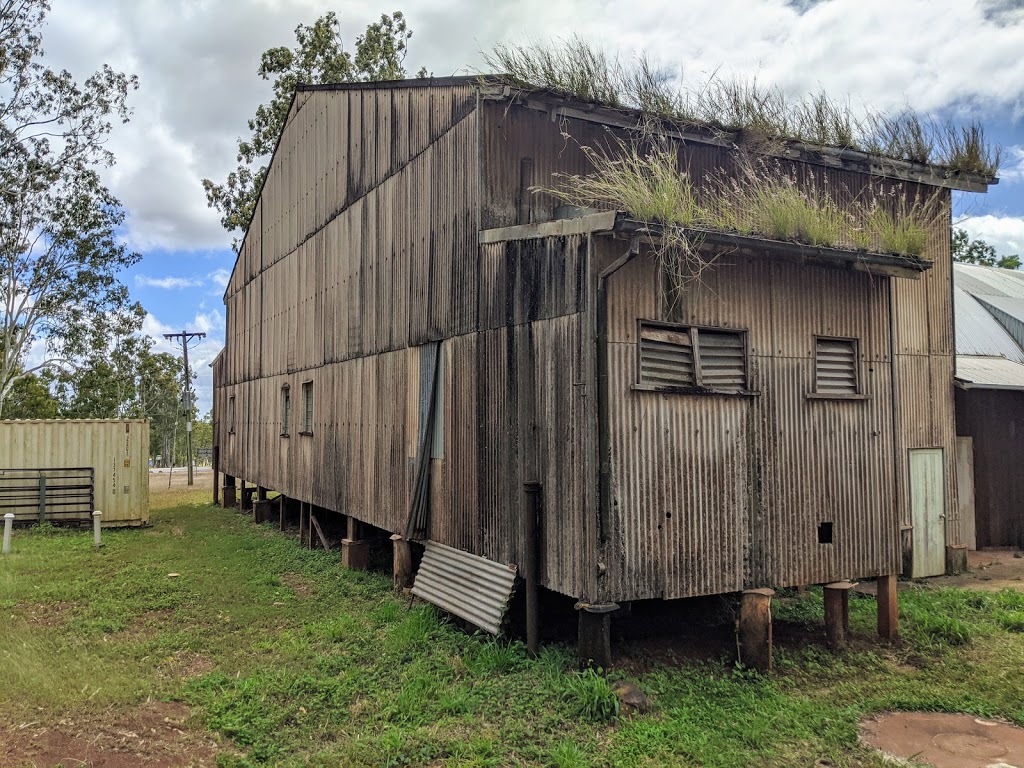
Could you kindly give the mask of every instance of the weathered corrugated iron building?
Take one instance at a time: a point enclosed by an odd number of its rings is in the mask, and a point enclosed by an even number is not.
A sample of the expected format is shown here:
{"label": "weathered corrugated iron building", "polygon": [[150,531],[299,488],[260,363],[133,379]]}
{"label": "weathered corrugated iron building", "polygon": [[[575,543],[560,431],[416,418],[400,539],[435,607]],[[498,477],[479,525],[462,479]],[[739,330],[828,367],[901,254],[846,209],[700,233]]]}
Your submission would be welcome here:
{"label": "weathered corrugated iron building", "polygon": [[966,543],[971,548],[1024,546],[1024,480],[1019,465],[1024,446],[1024,275],[1020,271],[963,264],[954,265],[957,368],[956,379],[957,472],[960,483],[958,499]]}
{"label": "weathered corrugated iron building", "polygon": [[[557,201],[529,188],[552,183],[553,173],[586,173],[591,166],[581,150],[635,124],[637,115],[489,80],[455,78],[299,89],[225,295],[228,345],[215,365],[215,444],[219,471],[396,534],[409,533],[501,563],[524,564],[528,552],[520,531],[525,482],[541,483],[543,499],[537,534],[539,582],[597,612],[626,601],[675,598],[897,574],[929,575],[944,572],[948,548],[961,544],[955,494],[950,233],[947,216],[932,232],[924,261],[709,235],[705,245],[718,255],[713,267],[679,297],[671,296],[649,247],[659,234],[614,211],[561,219]],[[782,161],[854,196],[870,183],[897,184],[908,193],[937,191],[948,213],[950,188],[984,191],[986,180],[945,176],[931,168],[856,153],[789,145]],[[696,130],[675,135],[681,160],[695,178],[733,167],[733,138]]]}

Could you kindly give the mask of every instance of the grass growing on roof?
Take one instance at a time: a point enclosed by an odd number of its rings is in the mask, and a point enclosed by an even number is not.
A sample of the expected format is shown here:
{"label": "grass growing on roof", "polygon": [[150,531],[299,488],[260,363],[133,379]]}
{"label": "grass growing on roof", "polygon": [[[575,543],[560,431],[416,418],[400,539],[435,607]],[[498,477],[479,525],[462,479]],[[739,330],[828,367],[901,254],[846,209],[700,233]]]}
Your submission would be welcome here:
{"label": "grass growing on roof", "polygon": [[[953,589],[900,591],[902,645],[874,642],[874,601],[860,596],[850,597],[855,650],[836,656],[817,644],[777,648],[777,672],[765,677],[735,670],[725,647],[722,659],[674,666],[653,661],[635,680],[652,701],[651,713],[617,717],[608,679],[577,670],[570,647],[549,645],[533,660],[519,642],[464,634],[432,608],[393,596],[389,575],[344,572],[335,554],[301,549],[295,540],[234,512],[211,508],[201,494],[177,495],[157,492],[152,529],[104,532],[105,549],[93,551],[89,532],[16,530],[13,556],[0,559],[0,641],[2,728],[37,721],[59,729],[61,720],[89,713],[106,720],[152,696],[187,702],[197,715],[187,728],[214,731],[238,747],[219,756],[221,766],[576,766],[697,765],[727,768],[754,765],[884,766],[881,760],[857,745],[856,724],[861,714],[894,708],[964,711],[1023,723],[1024,595],[1014,592],[992,594]],[[821,590],[776,601],[776,620],[802,625],[808,637],[821,637]]]}
{"label": "grass growing on roof", "polygon": [[616,107],[633,108],[676,123],[750,135],[759,141],[783,139],[804,142],[812,145],[855,149],[900,160],[941,165],[955,171],[992,177],[998,172],[1001,150],[986,139],[980,121],[960,125],[951,120],[939,122],[909,109],[890,114],[869,110],[855,111],[848,102],[839,101],[822,92],[807,96],[793,96],[774,86],[765,86],[754,79],[714,75],[704,82],[690,85],[643,54],[625,61],[576,35],[566,39],[515,44],[501,43],[483,54],[487,66],[529,86],[552,89],[574,97]]}
{"label": "grass growing on roof", "polygon": [[807,170],[801,178],[778,161],[738,154],[737,167],[729,172],[719,172],[698,186],[680,164],[677,143],[642,126],[631,142],[614,135],[608,146],[581,146],[594,169],[588,174],[560,174],[553,187],[534,188],[572,205],[623,210],[637,220],[666,226],[654,247],[655,256],[677,292],[700,275],[711,263],[701,249],[704,235],[683,231],[688,228],[705,229],[831,248],[877,252],[922,258],[929,234],[945,214],[940,195],[905,194],[903,185],[871,186],[856,199],[840,202],[850,195],[844,190],[830,190],[823,177]]}

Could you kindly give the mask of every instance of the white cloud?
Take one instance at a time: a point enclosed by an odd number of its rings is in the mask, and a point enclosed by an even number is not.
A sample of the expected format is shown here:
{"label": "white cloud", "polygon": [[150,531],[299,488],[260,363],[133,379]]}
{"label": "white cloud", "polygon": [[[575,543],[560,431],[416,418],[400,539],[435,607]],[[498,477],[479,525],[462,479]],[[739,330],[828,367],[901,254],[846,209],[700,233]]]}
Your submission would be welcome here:
{"label": "white cloud", "polygon": [[202,277],[189,277],[175,276],[155,277],[142,274],[136,275],[134,280],[137,287],[152,287],[170,290],[194,288],[211,285],[219,289],[213,292],[218,296],[228,284],[231,272],[223,268],[219,268]]}
{"label": "white cloud", "polygon": [[135,282],[137,286],[146,287],[153,287],[171,290],[195,287],[202,285],[203,281],[192,278],[175,277],[171,276],[159,278],[152,277],[144,275],[135,275]]}
{"label": "white cloud", "polygon": [[1012,146],[1004,148],[1004,150],[999,176],[1001,182],[1010,184],[1024,181],[1024,146]]}
{"label": "white cloud", "polygon": [[1024,258],[1024,217],[1013,216],[982,215],[966,219],[957,225],[967,231],[972,239],[980,239],[993,246],[999,255],[1003,256],[1012,255],[1020,255]]}
{"label": "white cloud", "polygon": [[[406,66],[411,73],[423,65],[439,76],[482,67],[479,51],[499,41],[580,33],[626,55],[641,48],[699,82],[716,70],[752,76],[793,91],[827,90],[858,105],[892,109],[908,105],[924,110],[959,108],[969,117],[984,117],[993,110],[1024,114],[1024,9],[1018,3],[996,0],[945,2],[939,10],[933,0],[831,0],[818,3],[788,0],[712,0],[689,2],[499,0],[488,5],[486,14],[471,0],[409,0],[402,4],[414,33]],[[128,239],[134,248],[198,249],[227,247],[230,239],[206,204],[201,178],[220,180],[235,166],[235,139],[245,131],[245,122],[269,93],[269,85],[255,75],[261,52],[272,45],[293,45],[293,28],[332,8],[338,11],[349,50],[365,25],[379,17],[380,7],[358,0],[212,0],[208,2],[160,3],[153,0],[66,0],[55,5],[43,40],[54,63],[83,77],[105,62],[140,75],[141,89],[131,98],[136,112],[130,125],[117,127],[110,143],[120,162],[107,178],[128,209]]]}

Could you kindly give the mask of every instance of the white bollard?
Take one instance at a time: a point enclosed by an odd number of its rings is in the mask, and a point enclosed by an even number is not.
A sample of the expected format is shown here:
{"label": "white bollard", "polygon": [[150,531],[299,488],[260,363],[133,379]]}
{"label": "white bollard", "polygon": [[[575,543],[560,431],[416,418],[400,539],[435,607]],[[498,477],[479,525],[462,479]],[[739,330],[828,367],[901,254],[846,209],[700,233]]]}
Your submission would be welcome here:
{"label": "white bollard", "polygon": [[14,514],[9,512],[4,515],[4,528],[2,549],[2,553],[6,555],[10,553],[10,546],[13,523],[15,516]]}
{"label": "white bollard", "polygon": [[94,547],[98,548],[102,546],[101,541],[101,524],[102,512],[98,510],[93,512]]}

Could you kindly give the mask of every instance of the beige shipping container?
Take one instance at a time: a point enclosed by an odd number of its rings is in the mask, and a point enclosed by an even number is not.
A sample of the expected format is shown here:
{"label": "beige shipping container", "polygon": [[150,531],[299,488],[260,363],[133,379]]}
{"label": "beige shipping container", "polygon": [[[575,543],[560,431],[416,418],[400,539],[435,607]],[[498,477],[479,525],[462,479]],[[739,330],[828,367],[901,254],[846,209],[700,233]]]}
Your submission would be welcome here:
{"label": "beige shipping container", "polygon": [[[84,503],[91,482],[92,509],[102,511],[103,526],[127,526],[147,524],[149,520],[148,481],[149,423],[144,420],[0,420],[0,499],[0,506],[9,506],[19,521],[37,519],[31,505],[38,503],[37,479],[42,469],[47,477],[47,518],[57,521],[88,521]],[[61,508],[59,500],[62,496],[67,500]],[[92,470],[90,481],[88,472],[72,470]]]}

